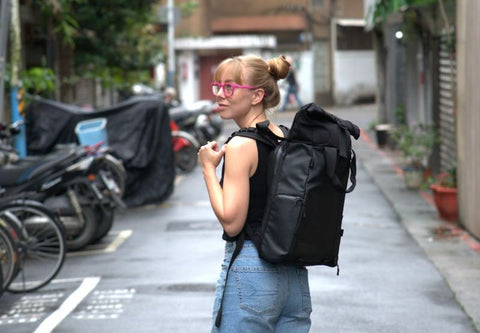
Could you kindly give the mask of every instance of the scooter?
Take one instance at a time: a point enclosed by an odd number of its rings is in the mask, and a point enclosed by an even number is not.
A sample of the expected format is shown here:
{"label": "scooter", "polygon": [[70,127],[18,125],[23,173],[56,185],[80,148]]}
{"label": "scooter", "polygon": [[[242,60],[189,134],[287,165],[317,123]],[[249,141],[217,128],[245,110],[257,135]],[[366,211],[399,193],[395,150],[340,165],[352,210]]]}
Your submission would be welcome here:
{"label": "scooter", "polygon": [[175,166],[178,173],[188,173],[192,171],[195,167],[197,163],[197,153],[200,146],[196,138],[187,132],[180,130],[178,126],[175,121],[171,119],[170,122],[170,126],[171,132]]}

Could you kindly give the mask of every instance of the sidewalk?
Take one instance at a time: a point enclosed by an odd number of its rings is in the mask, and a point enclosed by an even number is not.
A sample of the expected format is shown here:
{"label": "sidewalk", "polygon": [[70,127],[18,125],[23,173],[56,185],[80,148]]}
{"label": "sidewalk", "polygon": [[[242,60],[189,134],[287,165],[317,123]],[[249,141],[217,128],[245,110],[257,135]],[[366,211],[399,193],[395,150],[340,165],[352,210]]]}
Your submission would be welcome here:
{"label": "sidewalk", "polygon": [[361,163],[373,181],[391,204],[403,225],[433,263],[455,295],[457,301],[472,320],[477,330],[480,330],[480,243],[464,230],[453,224],[440,220],[431,200],[429,192],[407,190],[404,184],[400,167],[396,165],[391,151],[379,149],[370,135],[367,131],[368,125],[375,117],[376,105],[363,105],[343,108],[337,107],[328,110],[341,117],[351,120],[361,127],[362,131],[360,139],[353,144],[357,149],[361,150],[361,154],[357,154],[357,163]]}

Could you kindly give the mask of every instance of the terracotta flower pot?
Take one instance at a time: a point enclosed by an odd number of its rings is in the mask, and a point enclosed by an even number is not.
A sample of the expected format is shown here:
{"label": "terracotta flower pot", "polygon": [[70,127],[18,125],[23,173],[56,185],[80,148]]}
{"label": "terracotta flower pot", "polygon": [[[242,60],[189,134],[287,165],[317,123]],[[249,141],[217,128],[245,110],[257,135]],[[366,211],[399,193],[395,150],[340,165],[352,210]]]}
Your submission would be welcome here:
{"label": "terracotta flower pot", "polygon": [[442,186],[438,184],[433,184],[429,186],[433,191],[433,196],[434,202],[441,218],[445,220],[450,222],[458,220],[458,196],[456,188],[451,188]]}

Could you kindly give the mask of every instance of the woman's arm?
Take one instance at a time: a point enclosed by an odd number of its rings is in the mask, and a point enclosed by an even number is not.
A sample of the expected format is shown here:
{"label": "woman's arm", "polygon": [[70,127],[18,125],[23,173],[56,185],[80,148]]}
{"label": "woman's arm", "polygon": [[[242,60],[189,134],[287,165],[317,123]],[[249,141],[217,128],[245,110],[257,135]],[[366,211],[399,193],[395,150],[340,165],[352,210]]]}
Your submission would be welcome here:
{"label": "woman's arm", "polygon": [[[234,137],[220,152],[216,143],[211,143],[201,148],[199,155],[199,159],[213,210],[222,226],[227,234],[232,237],[237,235],[242,229],[245,223],[248,211],[249,197],[249,179],[256,167],[258,157],[255,140],[241,137]],[[225,167],[223,183],[223,189],[220,185],[215,170],[224,152],[225,158]]]}

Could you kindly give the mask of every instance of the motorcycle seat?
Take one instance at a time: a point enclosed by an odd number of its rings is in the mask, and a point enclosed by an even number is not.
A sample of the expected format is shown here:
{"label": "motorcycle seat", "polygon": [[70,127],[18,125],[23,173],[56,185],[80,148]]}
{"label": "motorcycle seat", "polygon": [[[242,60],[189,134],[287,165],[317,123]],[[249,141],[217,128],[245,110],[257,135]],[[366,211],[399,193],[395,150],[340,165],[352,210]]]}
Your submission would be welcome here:
{"label": "motorcycle seat", "polygon": [[56,152],[52,154],[43,156],[34,156],[19,160],[19,161],[0,167],[0,186],[6,187],[23,184],[40,175],[52,173],[60,166],[67,165],[74,161],[78,156],[76,149],[60,154]]}
{"label": "motorcycle seat", "polygon": [[176,108],[171,108],[169,111],[169,115],[171,119],[178,123],[178,122],[182,122],[183,120],[188,118],[195,114],[193,112],[182,107],[178,107]]}

